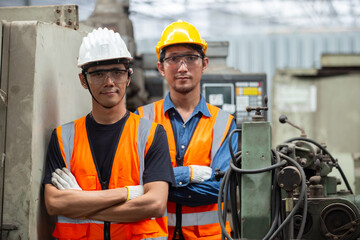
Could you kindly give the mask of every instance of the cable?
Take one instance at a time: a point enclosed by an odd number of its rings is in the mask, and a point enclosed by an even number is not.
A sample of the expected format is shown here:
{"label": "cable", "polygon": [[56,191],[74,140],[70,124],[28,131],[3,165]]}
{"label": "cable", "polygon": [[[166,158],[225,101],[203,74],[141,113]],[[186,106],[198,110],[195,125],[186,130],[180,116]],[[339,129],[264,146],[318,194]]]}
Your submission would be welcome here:
{"label": "cable", "polygon": [[[229,179],[230,179],[232,175],[232,171],[240,173],[250,174],[254,174],[273,170],[283,166],[288,162],[284,160],[282,161],[275,164],[264,168],[247,170],[241,169],[235,166],[234,162],[230,162],[230,167],[226,172],[220,186],[218,200],[218,215],[221,228],[223,233],[228,239],[232,239],[227,232],[225,226],[226,219],[223,214],[221,210],[222,198],[222,194],[225,188],[227,190],[230,183]],[[224,193],[224,208],[226,212],[227,193]],[[280,214],[276,214],[275,220],[276,222]],[[241,159],[238,159],[234,161],[237,162]],[[234,209],[231,208],[232,213]],[[240,156],[240,154],[236,154],[236,155]],[[281,204],[275,204],[278,206]],[[272,232],[274,228],[271,228]],[[237,232],[236,235],[240,235]],[[235,154],[233,154],[234,158]],[[234,206],[234,203],[233,205],[230,206]],[[266,234],[269,235],[271,234]]]}
{"label": "cable", "polygon": [[338,170],[343,179],[346,186],[350,193],[353,194],[353,192],[349,184],[347,179],[340,166],[330,153],[328,152],[326,148],[325,148],[321,145],[315,141],[311,139],[299,137],[295,138],[292,138],[286,141],[285,143],[296,141],[302,141],[309,142],[315,145],[321,149],[324,153],[328,154],[332,161],[335,165],[335,166]]}
{"label": "cable", "polygon": [[302,168],[296,161],[289,157],[281,153],[279,153],[280,157],[285,159],[290,162],[297,168],[298,168],[300,172],[302,177],[302,181],[300,194],[298,202],[297,202],[292,210],[282,223],[270,238],[270,240],[274,238],[278,233],[290,220],[296,212],[300,206],[302,199],[304,199],[303,216],[300,228],[296,239],[301,239],[302,234],[304,229],[307,215],[307,191],[306,178],[304,170]]}
{"label": "cable", "polygon": [[[232,175],[232,171],[242,174],[254,174],[278,169],[283,166],[290,162],[299,170],[302,176],[302,182],[300,194],[299,199],[292,210],[289,214],[276,230],[275,229],[277,226],[276,222],[280,219],[279,209],[281,204],[280,190],[278,187],[274,187],[275,202],[272,206],[275,204],[275,213],[272,226],[268,232],[263,239],[272,239],[278,235],[281,230],[285,227],[292,218],[299,208],[302,202],[304,201],[303,216],[300,228],[296,239],[300,239],[302,235],[305,226],[307,213],[307,194],[306,177],[304,172],[302,168],[296,161],[285,155],[272,150],[273,154],[279,161],[281,156],[281,158],[286,159],[264,168],[258,169],[251,169],[246,170],[236,167],[234,163],[230,161],[230,168],[226,172],[220,186],[219,192],[223,193],[225,189],[229,189],[230,179]],[[226,216],[221,210],[222,198],[222,194],[219,194],[218,199],[219,208],[218,209],[218,216],[220,220],[220,225],[222,229],[223,235],[228,239],[232,239],[227,232],[225,226]],[[226,215],[227,203],[227,190],[224,196],[224,209]],[[231,208],[232,213],[236,205],[232,203]],[[238,229],[235,230],[235,235],[239,237]],[[240,153],[237,153],[232,156],[241,156]],[[237,157],[239,158],[233,161],[237,163],[241,158]],[[275,179],[273,182],[273,186],[277,186]],[[233,220],[236,215],[232,214]]]}
{"label": "cable", "polygon": [[231,213],[233,228],[233,235],[235,239],[240,238],[240,235],[239,230],[241,227],[238,217],[237,212],[238,214],[237,201],[237,188],[238,184],[236,175],[232,175],[231,182],[236,184],[230,184],[230,203]]}
{"label": "cable", "polygon": [[[232,143],[232,138],[234,133],[243,131],[240,129],[235,129],[232,131],[231,132],[229,136],[229,142],[227,143],[229,143],[228,147],[229,145],[230,155],[231,153],[231,158],[232,160],[236,159],[236,158],[233,151],[231,143]],[[237,152],[241,154],[241,151]]]}
{"label": "cable", "polygon": [[[218,197],[218,215],[219,221],[222,231],[222,237],[231,240],[233,240],[226,230],[226,215],[228,196],[230,196],[230,209],[234,225],[233,234],[235,238],[239,238],[241,235],[239,230],[241,226],[239,222],[237,204],[236,190],[238,186],[241,195],[241,179],[240,174],[254,174],[271,171],[273,180],[272,185],[273,188],[271,194],[271,218],[272,223],[269,230],[263,239],[268,240],[273,239],[280,234],[280,231],[292,221],[293,217],[303,203],[303,208],[301,224],[296,239],[301,239],[305,226],[307,214],[307,193],[306,176],[304,170],[296,161],[289,157],[272,149],[272,165],[258,169],[241,169],[241,151],[234,153],[231,146],[231,140],[234,133],[242,131],[240,129],[236,129],[229,134],[229,148],[231,156],[230,167],[225,173],[221,182]],[[280,216],[281,210],[280,208],[282,199],[281,196],[281,190],[277,183],[276,177],[280,168],[288,164],[289,163],[294,166],[299,170],[302,177],[301,184],[300,193],[298,200],[293,208],[282,222]],[[224,202],[224,207],[222,211],[222,204]]]}
{"label": "cable", "polygon": [[231,161],[230,164],[230,168],[236,172],[240,173],[251,174],[255,174],[264,172],[276,169],[277,168],[281,167],[287,164],[288,163],[284,160],[280,162],[273,165],[268,166],[268,167],[257,169],[243,169],[236,167]]}
{"label": "cable", "polygon": [[[225,224],[223,220],[222,213],[222,194],[224,190],[224,186],[226,181],[227,178],[228,180],[228,177],[231,171],[230,167],[225,173],[223,180],[221,182],[219,190],[218,201],[218,217],[221,229],[222,229],[222,235],[225,235],[226,238],[230,240],[232,240],[231,236],[230,236],[226,230]],[[225,193],[224,196],[226,195]]]}
{"label": "cable", "polygon": [[[276,194],[275,206],[275,210],[274,212],[275,214],[273,219],[271,228],[270,229],[263,239],[265,240],[269,239],[269,238],[273,233],[274,232],[276,227],[277,227],[277,221],[279,220],[280,214],[281,196],[280,192],[277,190],[274,191],[278,193],[279,194]],[[280,188],[275,188],[278,189]]]}
{"label": "cable", "polygon": [[[270,230],[268,232],[263,239],[266,240],[272,235],[278,225],[278,221],[280,220],[280,216],[281,196],[281,191],[279,186],[277,183],[277,179],[274,177],[278,175],[279,169],[275,169],[273,172],[273,190],[271,193],[271,212],[272,210],[271,216],[272,222]],[[280,158],[278,153],[277,152],[272,150],[273,155],[273,159],[272,163],[280,162]]]}

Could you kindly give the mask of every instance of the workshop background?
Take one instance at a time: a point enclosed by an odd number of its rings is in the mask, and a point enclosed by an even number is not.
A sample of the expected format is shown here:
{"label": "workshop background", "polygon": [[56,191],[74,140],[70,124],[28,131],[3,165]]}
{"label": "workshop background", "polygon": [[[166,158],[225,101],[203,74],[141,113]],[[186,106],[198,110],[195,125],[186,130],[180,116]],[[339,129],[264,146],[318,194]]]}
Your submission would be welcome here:
{"label": "workshop background", "polygon": [[[0,239],[49,239],[55,219],[48,216],[44,207],[41,183],[48,141],[53,128],[87,114],[91,110],[89,94],[80,87],[77,74],[81,71],[76,67],[76,58],[82,37],[94,28],[106,27],[120,32],[134,58],[133,64],[134,72],[131,85],[127,92],[126,104],[129,110],[164,97],[167,92],[167,84],[157,71],[155,47],[164,28],[171,23],[180,19],[192,23],[209,44],[208,53],[210,64],[202,79],[202,92],[209,102],[234,115],[239,129],[243,122],[251,121],[254,114],[246,111],[246,106],[268,106],[269,110],[261,113],[271,124],[271,145],[275,148],[289,138],[300,136],[300,131],[289,125],[281,125],[278,120],[281,115],[286,115],[289,121],[304,129],[308,137],[321,143],[338,160],[355,194],[360,194],[360,0],[180,0],[174,1],[158,0],[0,0],[1,39],[0,100],[0,197],[1,205]],[[337,187],[337,191],[347,191],[342,180]],[[329,175],[341,178],[335,168]],[[268,103],[263,101],[268,96]]]}

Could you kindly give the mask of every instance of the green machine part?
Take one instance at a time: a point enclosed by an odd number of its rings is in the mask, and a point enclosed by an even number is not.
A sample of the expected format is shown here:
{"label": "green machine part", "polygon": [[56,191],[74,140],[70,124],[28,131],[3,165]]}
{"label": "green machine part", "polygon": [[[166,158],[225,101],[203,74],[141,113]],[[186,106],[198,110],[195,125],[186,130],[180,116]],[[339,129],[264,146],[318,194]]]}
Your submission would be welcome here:
{"label": "green machine part", "polygon": [[[271,186],[272,182],[271,171],[254,174],[242,174],[241,179],[241,237],[249,239],[262,239],[270,229],[271,213]],[[242,123],[242,137],[241,144],[242,158],[241,169],[257,169],[267,167],[271,165],[271,132],[270,123],[263,121],[253,122],[255,121]]]}

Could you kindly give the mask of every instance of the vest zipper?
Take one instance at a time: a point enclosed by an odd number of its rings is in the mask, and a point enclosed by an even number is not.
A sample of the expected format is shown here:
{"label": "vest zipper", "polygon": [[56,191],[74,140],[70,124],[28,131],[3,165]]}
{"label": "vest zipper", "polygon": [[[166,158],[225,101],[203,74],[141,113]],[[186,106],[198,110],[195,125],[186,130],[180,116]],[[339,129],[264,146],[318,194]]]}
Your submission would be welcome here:
{"label": "vest zipper", "polygon": [[110,222],[104,222],[104,240],[108,240],[112,239],[110,237]]}
{"label": "vest zipper", "polygon": [[[110,226],[111,226],[110,222],[105,221],[104,224],[104,240],[111,240],[110,231]],[[108,188],[108,181],[101,181],[102,188],[103,190],[107,190]]]}
{"label": "vest zipper", "polygon": [[176,204],[176,224],[173,237],[173,240],[185,240],[185,239],[182,232],[182,205],[178,204]]}

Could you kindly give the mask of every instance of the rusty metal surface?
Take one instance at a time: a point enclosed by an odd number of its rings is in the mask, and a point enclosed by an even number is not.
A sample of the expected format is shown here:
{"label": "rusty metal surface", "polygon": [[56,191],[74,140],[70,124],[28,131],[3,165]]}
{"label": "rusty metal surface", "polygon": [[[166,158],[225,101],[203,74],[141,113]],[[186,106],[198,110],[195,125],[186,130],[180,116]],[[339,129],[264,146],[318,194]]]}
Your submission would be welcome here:
{"label": "rusty metal surface", "polygon": [[11,21],[29,21],[33,20],[57,24],[57,25],[74,29],[79,29],[78,5],[52,5],[50,6],[37,6],[15,7],[0,7],[0,20]]}

